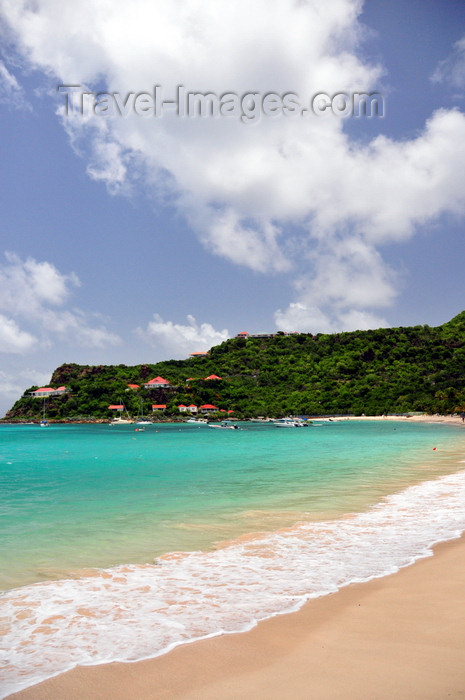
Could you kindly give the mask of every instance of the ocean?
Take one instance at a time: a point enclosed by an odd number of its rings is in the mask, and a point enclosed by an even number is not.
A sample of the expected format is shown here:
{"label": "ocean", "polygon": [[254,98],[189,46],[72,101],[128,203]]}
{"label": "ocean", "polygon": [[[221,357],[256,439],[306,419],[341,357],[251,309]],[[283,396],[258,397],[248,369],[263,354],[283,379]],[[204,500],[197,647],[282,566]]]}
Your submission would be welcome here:
{"label": "ocean", "polygon": [[157,656],[180,644],[205,637],[251,629],[259,620],[300,608],[306,600],[333,592],[350,583],[384,576],[431,554],[432,544],[459,536],[465,529],[465,435],[460,426],[394,421],[338,421],[316,423],[304,429],[278,429],[270,424],[242,423],[243,430],[217,430],[193,424],[156,424],[137,431],[138,426],[78,425],[0,425],[0,589],[0,627],[2,631],[0,698],[78,665],[137,660]]}

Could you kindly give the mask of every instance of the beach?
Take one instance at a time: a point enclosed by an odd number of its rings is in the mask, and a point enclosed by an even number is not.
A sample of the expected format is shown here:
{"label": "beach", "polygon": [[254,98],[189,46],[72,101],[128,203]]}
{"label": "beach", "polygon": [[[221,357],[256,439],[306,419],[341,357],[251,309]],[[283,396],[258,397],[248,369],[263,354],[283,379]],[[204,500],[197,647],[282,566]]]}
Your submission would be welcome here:
{"label": "beach", "polygon": [[360,700],[435,700],[465,698],[465,565],[465,543],[464,538],[436,546],[434,556],[423,559],[391,576],[361,584],[352,584],[336,593],[309,602],[298,612],[265,620],[249,633],[226,635],[182,646],[161,657],[132,664],[115,664],[78,668],[11,696],[11,700],[162,700],[225,700],[241,698],[271,700],[280,698],[331,700],[350,698]]}
{"label": "beach", "polygon": [[[464,470],[429,479],[430,454],[441,460],[445,444],[433,428],[434,438],[429,438],[423,464],[425,481],[383,498],[366,512],[347,513],[333,521],[303,523],[265,535],[245,536],[209,552],[162,557],[155,566],[121,566],[82,578],[12,590],[4,599],[16,621],[10,632],[17,630],[16,653],[26,653],[16,666],[29,674],[39,659],[62,655],[53,676],[10,695],[13,700],[137,700],[235,698],[410,699],[465,698],[465,581],[463,524]],[[167,635],[156,658],[131,661],[122,641],[141,642],[132,659],[148,658],[158,628]],[[169,652],[171,641],[186,624],[191,624],[191,639],[210,634],[210,638],[180,644]],[[457,423],[463,427],[460,417],[413,416],[393,420]],[[445,461],[463,462],[462,431],[454,429],[459,437]],[[80,661],[65,630],[76,629],[75,642],[81,644]],[[202,612],[199,618],[185,618],[185,607],[194,604]],[[400,425],[382,433],[390,440],[399,439]],[[195,632],[200,620],[220,620]],[[185,597],[186,581],[190,581],[194,597]],[[346,441],[348,424],[341,434]],[[331,442],[340,433],[331,431]],[[217,634],[223,628],[232,633]]]}

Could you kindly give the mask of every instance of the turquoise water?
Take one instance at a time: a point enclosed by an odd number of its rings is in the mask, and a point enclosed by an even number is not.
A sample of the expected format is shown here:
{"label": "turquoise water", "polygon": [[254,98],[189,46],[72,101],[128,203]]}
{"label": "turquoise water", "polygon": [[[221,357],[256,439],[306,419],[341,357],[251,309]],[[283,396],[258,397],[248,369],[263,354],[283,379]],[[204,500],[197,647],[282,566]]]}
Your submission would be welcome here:
{"label": "turquoise water", "polygon": [[0,626],[3,638],[0,653],[0,698],[76,666],[150,658],[195,639],[250,629],[260,620],[300,608],[308,599],[337,591],[341,586],[389,574],[430,554],[433,543],[458,537],[465,529],[465,434],[462,427],[386,421],[337,421],[299,430],[249,423],[240,431],[222,431],[188,424],[148,426],[144,432],[136,432],[135,426],[0,426],[0,557],[1,565]]}
{"label": "turquoise water", "polygon": [[384,421],[341,421],[300,429],[278,429],[273,426],[247,423],[242,431],[219,431],[187,424],[162,424],[150,426],[138,433],[133,425],[119,427],[104,425],[0,426],[0,560],[2,564],[0,587],[5,589],[37,581],[79,575],[83,568],[150,562],[165,552],[202,550],[244,534],[262,530],[271,531],[302,520],[334,518],[349,512],[357,512],[379,501],[381,497],[417,481],[458,469],[454,450],[462,448],[463,434],[459,427]]}

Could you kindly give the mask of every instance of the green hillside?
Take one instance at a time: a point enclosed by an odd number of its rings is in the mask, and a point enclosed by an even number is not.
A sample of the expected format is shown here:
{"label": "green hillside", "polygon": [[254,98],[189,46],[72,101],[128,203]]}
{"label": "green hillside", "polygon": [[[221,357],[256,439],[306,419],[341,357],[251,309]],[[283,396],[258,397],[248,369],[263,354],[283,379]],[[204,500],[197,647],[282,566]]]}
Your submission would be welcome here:
{"label": "green hillside", "polygon": [[[269,338],[234,338],[212,348],[208,356],[180,361],[168,361],[148,365],[88,366],[65,364],[56,369],[51,378],[50,387],[66,386],[67,394],[47,399],[47,415],[49,419],[75,419],[79,417],[111,418],[110,404],[123,403],[131,415],[151,414],[153,404],[167,404],[165,416],[179,417],[178,404],[212,404],[224,410],[234,410],[237,417],[276,416],[287,414],[375,414],[408,412],[449,413],[465,410],[465,310],[446,324],[434,328],[427,326],[404,327],[332,334],[278,334]],[[6,415],[6,420],[34,420],[40,418],[43,402],[29,395],[36,387],[29,387]],[[141,386],[157,375],[169,381],[173,388],[148,390]],[[219,380],[204,380],[211,374],[219,375]],[[140,389],[129,389],[128,384],[140,384]]]}

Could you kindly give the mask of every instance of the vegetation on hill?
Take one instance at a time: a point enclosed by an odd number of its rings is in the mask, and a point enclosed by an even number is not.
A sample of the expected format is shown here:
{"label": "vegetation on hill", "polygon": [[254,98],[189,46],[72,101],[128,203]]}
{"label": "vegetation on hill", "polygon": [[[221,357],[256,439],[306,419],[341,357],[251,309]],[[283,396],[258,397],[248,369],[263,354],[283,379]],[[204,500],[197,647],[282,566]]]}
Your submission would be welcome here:
{"label": "vegetation on hill", "polygon": [[[447,413],[465,411],[465,311],[447,323],[435,328],[427,326],[403,327],[329,334],[278,334],[270,338],[234,338],[212,348],[207,356],[180,361],[172,360],[149,365],[87,366],[66,363],[54,371],[50,383],[52,387],[67,386],[68,394],[47,399],[47,415],[49,419],[70,419],[80,417],[111,418],[110,404],[123,403],[131,415],[152,414],[152,404],[167,404],[166,416],[179,416],[178,404],[212,404],[221,409],[234,410],[234,417],[275,416],[290,414],[362,414],[371,415],[408,412]],[[36,387],[30,387],[6,415],[6,420],[35,420],[41,417],[42,401],[29,395]],[[148,390],[142,386],[158,374],[169,381],[173,388]],[[204,380],[212,373],[221,376],[220,380]],[[139,384],[139,389],[129,389],[127,384]]]}

